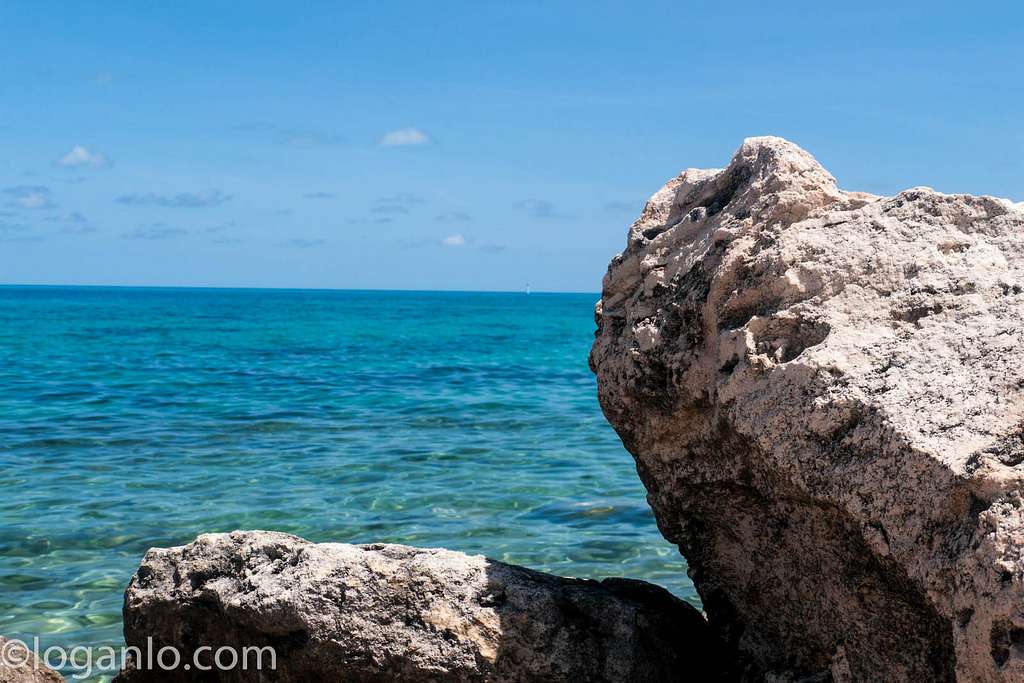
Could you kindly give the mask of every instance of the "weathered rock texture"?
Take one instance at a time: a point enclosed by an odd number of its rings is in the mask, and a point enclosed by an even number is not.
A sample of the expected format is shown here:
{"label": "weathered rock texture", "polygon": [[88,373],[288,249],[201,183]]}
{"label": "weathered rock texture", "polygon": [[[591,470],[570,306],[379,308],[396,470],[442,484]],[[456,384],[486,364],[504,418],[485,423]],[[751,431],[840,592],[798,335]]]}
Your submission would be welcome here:
{"label": "weathered rock texture", "polygon": [[33,652],[18,641],[12,641],[0,636],[0,683],[65,683],[65,679],[47,667],[35,657]]}
{"label": "weathered rock texture", "polygon": [[182,667],[172,672],[129,670],[122,672],[119,681],[160,681],[403,682],[714,681],[715,652],[706,622],[698,611],[657,586],[621,578],[599,582],[561,578],[463,553],[389,545],[314,544],[286,534],[266,532],[203,535],[186,547],[150,550],[127,590],[124,609],[126,642],[145,651],[147,637],[154,637],[153,649],[174,646],[188,663],[198,647],[275,647],[277,669],[199,673]]}
{"label": "weathered rock texture", "polygon": [[688,170],[655,193],[630,231],[626,251],[611,262],[596,313],[598,329],[591,357],[603,410],[635,457],[662,531],[686,556],[710,622],[757,671],[774,674],[769,680],[986,682],[1024,680],[1024,434],[1021,429],[1024,394],[1024,207],[1002,199],[942,194],[918,187],[889,198],[838,190],[834,180],[809,154],[783,139],[767,137],[746,140],[725,170]]}

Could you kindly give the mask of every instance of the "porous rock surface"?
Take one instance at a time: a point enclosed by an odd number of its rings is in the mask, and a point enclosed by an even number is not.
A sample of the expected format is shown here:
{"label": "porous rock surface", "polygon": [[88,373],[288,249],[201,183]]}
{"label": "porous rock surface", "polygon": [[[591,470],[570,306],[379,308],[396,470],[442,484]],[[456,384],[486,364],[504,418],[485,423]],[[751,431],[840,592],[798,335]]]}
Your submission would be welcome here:
{"label": "porous rock surface", "polygon": [[920,186],[889,198],[838,190],[834,178],[803,150],[779,137],[748,138],[724,170],[688,170],[657,191],[629,232],[627,249],[613,260],[604,281],[591,360],[604,412],[635,458],[661,530],[686,556],[710,623],[747,664],[750,678],[774,681],[958,681],[974,683],[1024,681],[1024,437],[1021,429],[1024,394],[1024,206],[1003,199],[942,194]]}
{"label": "porous rock surface", "polygon": [[35,657],[34,653],[22,641],[10,640],[0,636],[0,683],[65,683],[65,679],[53,671]]}
{"label": "porous rock surface", "polygon": [[615,578],[601,582],[562,578],[458,552],[393,545],[314,544],[283,533],[252,531],[204,535],[185,547],[150,550],[126,592],[124,610],[126,643],[146,652],[148,636],[154,638],[151,648],[176,647],[187,664],[199,647],[275,648],[277,669],[256,670],[253,657],[249,669],[146,671],[137,663],[121,672],[119,682],[209,681],[348,682],[543,682],[720,681],[708,626],[698,610],[652,584]]}

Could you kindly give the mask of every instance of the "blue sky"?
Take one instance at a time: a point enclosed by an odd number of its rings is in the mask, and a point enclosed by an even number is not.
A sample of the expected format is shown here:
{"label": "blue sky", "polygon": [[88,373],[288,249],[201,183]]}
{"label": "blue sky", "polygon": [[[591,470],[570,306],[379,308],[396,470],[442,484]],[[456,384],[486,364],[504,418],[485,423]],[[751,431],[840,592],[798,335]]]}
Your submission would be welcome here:
{"label": "blue sky", "polygon": [[50,2],[7,0],[0,7],[0,283],[41,284],[514,290],[597,292],[608,260],[624,247],[626,231],[648,196],[685,167],[721,167],[746,136],[784,135],[813,153],[846,188],[889,194],[917,185],[1024,200],[1024,11],[1018,3],[478,2]]}

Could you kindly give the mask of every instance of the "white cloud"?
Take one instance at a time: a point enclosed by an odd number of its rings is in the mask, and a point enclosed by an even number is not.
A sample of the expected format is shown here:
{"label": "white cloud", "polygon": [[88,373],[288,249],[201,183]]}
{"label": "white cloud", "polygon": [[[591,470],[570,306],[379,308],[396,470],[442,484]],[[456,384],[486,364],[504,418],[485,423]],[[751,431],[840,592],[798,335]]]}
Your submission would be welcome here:
{"label": "white cloud", "polygon": [[466,238],[461,234],[455,234],[450,236],[443,239],[441,243],[447,246],[452,246],[457,247],[466,244]]}
{"label": "white cloud", "polygon": [[55,205],[50,196],[50,191],[48,187],[42,186],[16,186],[6,188],[2,191],[11,197],[6,206],[17,209],[46,209],[54,207]]}
{"label": "white cloud", "polygon": [[391,131],[382,136],[379,142],[380,146],[387,147],[412,146],[426,145],[431,143],[431,140],[427,134],[415,127],[411,127],[402,129]]}
{"label": "white cloud", "polygon": [[150,204],[167,207],[181,207],[194,208],[219,206],[231,199],[232,195],[226,195],[216,188],[195,193],[180,193],[172,197],[150,193],[143,195],[134,194],[118,197],[116,202],[132,205],[143,205]]}
{"label": "white cloud", "polygon": [[82,168],[105,169],[110,168],[113,164],[111,160],[105,155],[99,152],[91,151],[80,145],[74,145],[70,151],[54,160],[53,165],[72,168]]}

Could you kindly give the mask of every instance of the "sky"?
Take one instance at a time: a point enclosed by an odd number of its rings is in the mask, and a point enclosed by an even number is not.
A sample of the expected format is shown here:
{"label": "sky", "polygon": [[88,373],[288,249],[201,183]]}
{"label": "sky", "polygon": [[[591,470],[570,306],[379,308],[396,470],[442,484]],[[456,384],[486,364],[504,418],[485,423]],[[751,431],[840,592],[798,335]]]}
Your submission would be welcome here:
{"label": "sky", "polygon": [[397,2],[138,2],[5,0],[0,7],[0,284],[475,290],[598,292],[608,261],[624,248],[627,231],[648,197],[683,169],[723,167],[746,136],[780,135],[809,150],[846,188],[888,195],[921,184],[948,193],[990,194],[1024,202],[1024,5],[1013,2],[538,2]]}

